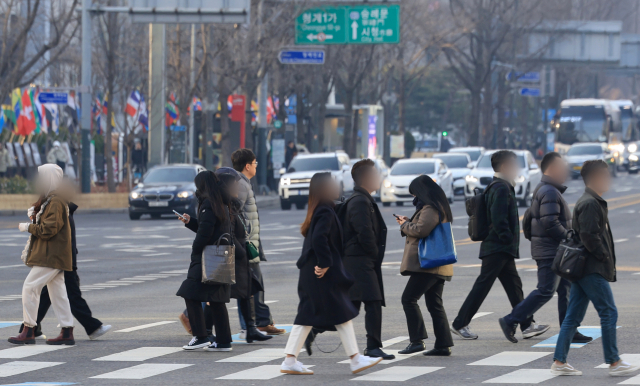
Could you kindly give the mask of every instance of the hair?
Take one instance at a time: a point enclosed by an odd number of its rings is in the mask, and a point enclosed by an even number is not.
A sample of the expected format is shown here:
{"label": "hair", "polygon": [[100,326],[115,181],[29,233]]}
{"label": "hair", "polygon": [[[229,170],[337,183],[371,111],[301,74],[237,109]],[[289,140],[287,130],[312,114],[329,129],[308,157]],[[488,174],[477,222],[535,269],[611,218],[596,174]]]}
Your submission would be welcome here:
{"label": "hair", "polygon": [[596,173],[598,169],[608,169],[608,164],[603,160],[591,160],[584,162],[580,173],[586,186],[589,182],[595,172]]}
{"label": "hair", "polygon": [[231,156],[231,159],[233,167],[236,171],[241,172],[245,169],[246,165],[253,163],[256,159],[256,157],[252,150],[244,148],[243,149],[239,149],[233,152]]}
{"label": "hair", "polygon": [[45,201],[46,197],[43,195],[41,195],[36,202],[35,201],[32,205],[34,208],[34,216],[38,214],[40,212],[42,205]]}
{"label": "hair", "polygon": [[312,218],[315,211],[319,204],[328,200],[322,195],[326,190],[327,181],[328,182],[332,180],[331,172],[323,172],[314,174],[310,181],[308,205],[306,217],[300,228],[301,234],[306,237],[310,227]]}
{"label": "hair", "polygon": [[412,181],[409,187],[409,192],[420,200],[425,205],[429,205],[438,211],[440,221],[444,220],[448,220],[448,222],[453,222],[453,215],[446,195],[440,186],[427,175],[421,175]]}
{"label": "hair", "polygon": [[223,221],[225,217],[224,212],[223,191],[221,182],[213,172],[208,170],[197,174],[194,180],[197,189],[196,193],[199,202],[198,207],[198,213],[200,212],[200,208],[204,200],[208,200],[213,208],[214,214],[219,221]]}
{"label": "hair", "polygon": [[541,162],[541,169],[542,173],[545,173],[548,168],[556,159],[560,159],[562,158],[560,154],[556,152],[551,152],[546,154],[543,158]]}
{"label": "hair", "polygon": [[492,154],[491,159],[491,164],[494,172],[498,172],[503,164],[513,159],[516,159],[517,157],[515,153],[509,150],[499,150]]}
{"label": "hair", "polygon": [[359,161],[354,164],[351,170],[351,174],[355,184],[358,186],[360,185],[364,176],[371,168],[375,168],[375,164],[372,160],[367,158]]}

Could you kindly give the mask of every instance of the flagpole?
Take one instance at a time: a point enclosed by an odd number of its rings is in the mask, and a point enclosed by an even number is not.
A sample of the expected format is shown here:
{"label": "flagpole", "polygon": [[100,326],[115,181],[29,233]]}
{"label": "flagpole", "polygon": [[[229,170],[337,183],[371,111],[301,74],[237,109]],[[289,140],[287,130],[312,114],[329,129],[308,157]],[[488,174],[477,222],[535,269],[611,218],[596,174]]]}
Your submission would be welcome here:
{"label": "flagpole", "polygon": [[192,24],[191,29],[191,53],[190,64],[191,68],[190,79],[190,90],[189,101],[191,108],[189,116],[189,125],[188,146],[187,150],[185,154],[187,158],[187,163],[192,163],[194,158],[193,154],[194,144],[194,133],[195,129],[194,126],[195,104],[193,98],[195,97],[192,95],[195,88],[195,68],[196,46],[196,28],[195,24]]}
{"label": "flagpole", "polygon": [[89,11],[92,5],[92,0],[83,0],[81,17],[82,27],[82,45],[81,88],[81,120],[82,154],[81,183],[82,193],[91,193],[90,149],[91,105],[91,94],[90,90],[91,80],[91,57],[92,53],[91,40],[92,33],[91,28],[91,17]]}

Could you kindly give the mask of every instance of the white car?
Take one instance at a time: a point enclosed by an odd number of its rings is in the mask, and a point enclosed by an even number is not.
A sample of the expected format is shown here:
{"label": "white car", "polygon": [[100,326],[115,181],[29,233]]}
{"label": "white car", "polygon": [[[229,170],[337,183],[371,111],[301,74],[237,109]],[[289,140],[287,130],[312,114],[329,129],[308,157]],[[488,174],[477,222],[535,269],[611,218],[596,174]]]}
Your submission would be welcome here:
{"label": "white car", "polygon": [[350,158],[345,152],[338,151],[330,153],[302,154],[297,155],[291,162],[287,170],[281,170],[278,190],[280,198],[281,208],[284,210],[290,210],[293,203],[299,209],[304,209],[308,201],[309,189],[310,181],[314,174],[321,172],[330,172],[338,183],[342,191],[348,191],[353,189],[353,186],[345,186],[344,176],[349,173],[350,168],[349,164]]}
{"label": "white car", "polygon": [[460,196],[464,197],[465,181],[465,177],[469,174],[471,159],[467,153],[455,153],[450,152],[446,153],[439,153],[432,156],[433,158],[442,160],[451,172],[453,177],[453,181],[452,185],[455,196]]}
{"label": "white car", "polygon": [[475,166],[475,164],[483,153],[485,152],[485,148],[480,146],[470,146],[468,147],[454,147],[449,149],[448,152],[453,153],[464,153],[468,154],[471,160],[471,167]]}
{"label": "white car", "polygon": [[390,206],[394,201],[399,207],[405,203],[413,201],[413,197],[409,192],[409,185],[415,178],[421,175],[427,175],[433,179],[444,191],[450,203],[453,203],[454,197],[452,186],[453,179],[452,174],[443,161],[431,158],[415,158],[411,159],[402,159],[397,161],[391,169],[389,174],[383,182],[381,193],[381,201],[384,206]]}
{"label": "white car", "polygon": [[[516,154],[520,169],[519,174],[515,181],[516,185],[515,188],[516,198],[520,206],[529,207],[531,202],[533,191],[540,181],[542,173],[530,152],[525,150],[511,150]],[[478,188],[481,192],[490,184],[495,173],[491,165],[491,156],[498,150],[491,150],[484,153],[478,160],[474,168],[470,170],[469,174],[465,179],[466,183],[465,192],[465,198],[469,198],[475,195],[474,189]]]}
{"label": "white car", "polygon": [[[389,172],[389,169],[384,160],[380,158],[372,159],[375,164],[376,169],[381,177],[380,182],[380,186],[382,186],[382,182]],[[345,187],[351,186],[351,190],[353,190],[354,184],[353,179],[351,175],[351,169],[354,164],[362,160],[363,159],[358,158],[356,159],[350,159],[350,169],[348,173],[345,173],[344,178],[345,190],[349,190]],[[376,191],[371,196],[377,200],[379,200],[380,196],[380,190]]]}

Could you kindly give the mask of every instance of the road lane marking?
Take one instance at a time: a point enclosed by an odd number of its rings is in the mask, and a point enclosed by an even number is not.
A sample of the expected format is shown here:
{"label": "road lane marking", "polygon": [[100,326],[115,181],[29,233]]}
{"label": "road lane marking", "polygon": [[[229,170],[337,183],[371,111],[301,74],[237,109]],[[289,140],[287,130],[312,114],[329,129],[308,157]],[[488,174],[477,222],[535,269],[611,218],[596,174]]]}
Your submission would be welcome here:
{"label": "road lane marking", "polygon": [[156,256],[165,255],[169,255],[172,253],[164,252],[160,252],[158,253],[144,254],[141,256],[145,257]]}
{"label": "road lane marking", "polygon": [[143,379],[192,366],[192,364],[142,364],[135,366],[122,369],[92,377],[90,378],[99,379]]}
{"label": "road lane marking", "polygon": [[550,373],[550,370],[546,369],[520,369],[515,371],[483,382],[484,383],[511,384],[537,384],[554,378],[557,376]]}
{"label": "road lane marking", "polygon": [[[154,358],[174,353],[184,351],[179,347],[142,347],[125,351],[94,359],[94,361],[115,361],[119,362],[124,361],[143,361]],[[123,332],[121,330],[115,332]]]}
{"label": "road lane marking", "polygon": [[382,344],[383,348],[405,341],[411,338],[407,337],[409,336],[400,336],[387,340],[383,341]]}
{"label": "road lane marking", "polygon": [[0,328],[12,327],[13,326],[18,326],[22,324],[22,322],[4,321],[0,321]]}
{"label": "road lane marking", "polygon": [[481,360],[467,364],[471,366],[504,366],[515,367],[520,366],[544,357],[554,353],[548,352],[535,352],[513,351],[504,351]]}
{"label": "road lane marking", "polygon": [[[402,350],[396,350],[384,349],[387,354],[395,355],[395,359],[391,360],[385,360],[379,363],[384,365],[391,364],[407,359],[420,354],[423,353],[420,351],[415,353],[407,354],[400,354],[398,353]],[[350,359],[346,359],[336,363],[340,364],[348,364],[350,363]]]}
{"label": "road lane marking", "polygon": [[620,239],[614,240],[615,243],[620,243],[628,241],[628,239],[626,238],[622,238]]}
{"label": "road lane marking", "polygon": [[161,321],[163,322],[159,322],[142,325],[128,328],[115,331],[116,332],[121,332],[126,333],[140,330],[144,329],[158,326],[167,324],[176,323],[176,321]]}
{"label": "road lane marking", "polygon": [[[586,336],[592,337],[594,339],[588,343],[571,343],[570,348],[581,348],[594,341],[601,337],[602,334],[600,326],[582,326],[578,328],[579,332]],[[557,334],[549,338],[532,346],[534,348],[555,348],[558,340],[559,334]],[[620,326],[616,327],[620,329]]]}
{"label": "road lane marking", "polygon": [[[627,362],[632,365],[640,365],[640,354],[621,354],[620,356],[622,360],[626,361]],[[604,363],[594,368],[609,368],[609,364]]]}
{"label": "road lane marking", "polygon": [[393,382],[403,382],[419,376],[420,376],[445,368],[443,367],[429,367],[407,366],[396,366],[388,368],[382,370],[369,373],[368,374],[351,379],[353,381],[370,381]]}
{"label": "road lane marking", "polygon": [[273,243],[270,245],[275,246],[286,245],[297,244],[301,244],[299,243],[303,240],[298,240],[300,241],[289,241],[285,242]]}
{"label": "road lane marking", "polygon": [[0,350],[0,358],[5,359],[20,359],[31,356],[49,352],[56,351],[62,349],[73,347],[74,346],[63,346],[41,345],[35,345],[33,346],[22,346],[6,349]]}
{"label": "road lane marking", "polygon": [[285,354],[282,348],[265,348],[256,350],[246,353],[226,358],[217,361],[215,362],[229,363],[227,362],[242,363],[264,363],[283,358]]}
{"label": "road lane marking", "polygon": [[[276,378],[286,374],[280,372],[280,365],[263,365],[257,367],[216,378],[222,380],[268,380]],[[304,365],[308,368],[314,367],[313,365]],[[279,350],[282,352],[282,349]]]}
{"label": "road lane marking", "polygon": [[[278,300],[267,300],[269,301],[264,301],[265,304],[270,304],[278,302]],[[229,307],[229,309],[238,309],[237,305],[236,307]]]}
{"label": "road lane marking", "polygon": [[7,377],[21,374],[42,369],[59,365],[66,363],[64,362],[45,362],[23,361],[14,361],[6,363],[0,365],[0,377]]}
{"label": "road lane marking", "polygon": [[492,312],[477,312],[472,318],[472,320],[478,319],[478,318],[492,314],[494,313]]}

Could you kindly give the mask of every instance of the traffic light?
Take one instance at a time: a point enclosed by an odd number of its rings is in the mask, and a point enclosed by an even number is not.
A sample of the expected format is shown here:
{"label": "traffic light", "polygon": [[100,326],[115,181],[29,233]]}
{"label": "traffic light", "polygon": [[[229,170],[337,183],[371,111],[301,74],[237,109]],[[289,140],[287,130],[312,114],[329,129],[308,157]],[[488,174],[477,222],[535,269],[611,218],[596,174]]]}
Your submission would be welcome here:
{"label": "traffic light", "polygon": [[447,131],[443,131],[442,134],[443,138],[444,137],[448,136],[448,132]]}

